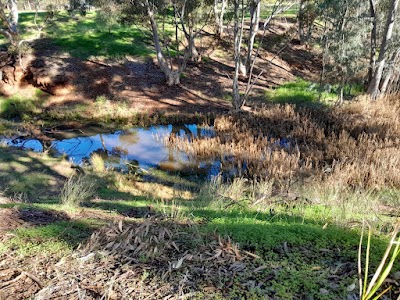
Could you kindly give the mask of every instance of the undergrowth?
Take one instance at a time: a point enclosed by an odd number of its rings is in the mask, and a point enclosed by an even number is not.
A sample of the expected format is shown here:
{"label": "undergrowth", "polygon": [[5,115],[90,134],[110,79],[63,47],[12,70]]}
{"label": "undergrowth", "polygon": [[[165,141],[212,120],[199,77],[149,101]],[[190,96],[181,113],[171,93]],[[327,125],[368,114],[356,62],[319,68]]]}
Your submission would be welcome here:
{"label": "undergrowth", "polygon": [[304,186],[307,182],[346,189],[378,189],[400,187],[400,149],[399,145],[400,135],[400,102],[393,97],[376,103],[366,102],[357,102],[343,107],[321,108],[312,108],[287,104],[268,106],[250,113],[234,113],[216,118],[214,127],[217,134],[213,137],[198,137],[191,141],[178,137],[166,140],[166,143],[197,157],[210,158],[219,158],[223,169],[236,169],[239,175],[266,180],[274,180],[274,187],[281,191],[287,191],[296,184]]}

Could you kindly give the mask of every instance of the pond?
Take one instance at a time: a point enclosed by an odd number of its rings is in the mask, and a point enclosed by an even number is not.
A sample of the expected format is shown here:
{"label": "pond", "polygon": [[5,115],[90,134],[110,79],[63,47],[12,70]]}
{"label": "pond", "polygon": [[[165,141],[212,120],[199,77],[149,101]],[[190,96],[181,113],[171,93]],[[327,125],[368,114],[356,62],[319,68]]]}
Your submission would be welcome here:
{"label": "pond", "polygon": [[[132,170],[145,172],[150,169],[154,168],[183,175],[195,175],[210,178],[221,173],[221,163],[218,159],[210,160],[200,160],[165,145],[163,139],[173,135],[189,139],[200,136],[211,137],[215,134],[212,127],[204,127],[193,124],[179,125],[155,126],[147,128],[133,128],[126,130],[119,130],[112,132],[101,132],[101,128],[89,127],[77,130],[51,131],[39,137],[0,137],[0,142],[9,146],[39,152],[46,152],[53,156],[64,156],[73,163],[79,165],[89,164],[91,156],[96,153],[102,157],[107,167],[126,172]],[[225,171],[225,175],[234,176],[234,170]]]}

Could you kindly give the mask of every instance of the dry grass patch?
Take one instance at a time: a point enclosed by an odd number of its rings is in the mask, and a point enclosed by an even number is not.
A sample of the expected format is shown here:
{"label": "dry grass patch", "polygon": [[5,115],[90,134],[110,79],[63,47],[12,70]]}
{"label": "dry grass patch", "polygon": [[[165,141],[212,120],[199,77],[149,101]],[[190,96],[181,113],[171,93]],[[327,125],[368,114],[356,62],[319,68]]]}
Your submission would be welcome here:
{"label": "dry grass patch", "polygon": [[320,108],[300,107],[293,105],[276,105],[264,107],[249,113],[232,114],[219,117],[214,121],[216,135],[212,137],[198,137],[191,141],[176,137],[167,141],[176,147],[196,156],[217,158],[221,161],[222,169],[235,169],[242,175],[252,178],[274,180],[277,188],[286,189],[295,182],[303,183],[310,180],[328,184],[338,184],[343,188],[372,188],[376,190],[386,187],[400,187],[400,114],[400,101],[395,98],[374,102],[359,101],[343,107],[331,108]]}

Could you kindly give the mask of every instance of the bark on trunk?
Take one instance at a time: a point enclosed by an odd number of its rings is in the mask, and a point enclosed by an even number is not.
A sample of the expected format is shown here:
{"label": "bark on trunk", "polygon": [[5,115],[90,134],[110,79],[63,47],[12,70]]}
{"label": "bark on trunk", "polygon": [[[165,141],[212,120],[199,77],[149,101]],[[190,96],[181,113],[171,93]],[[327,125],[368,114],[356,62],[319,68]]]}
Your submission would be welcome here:
{"label": "bark on trunk", "polygon": [[11,6],[10,9],[10,22],[9,20],[10,25],[9,25],[11,30],[16,33],[18,32],[17,28],[18,24],[18,10],[17,1],[15,0],[9,0]]}
{"label": "bark on trunk", "polygon": [[305,4],[306,6],[305,0],[301,0],[300,3],[298,15],[298,25],[299,39],[301,44],[304,44],[305,40],[304,25],[304,16]]}
{"label": "bark on trunk", "polygon": [[223,37],[224,27],[223,25],[225,12],[227,4],[227,0],[222,0],[221,3],[221,8],[218,7],[220,2],[219,0],[214,0],[214,7],[213,5],[215,20],[215,24],[217,28],[216,33],[218,37]]}
{"label": "bark on trunk", "polygon": [[253,59],[253,51],[255,39],[259,30],[260,15],[261,7],[261,0],[254,0],[250,5],[250,14],[251,20],[249,34],[249,40],[248,44],[247,55],[245,63],[245,74],[241,73],[246,77],[250,69]]}
{"label": "bark on trunk", "polygon": [[243,32],[243,23],[244,17],[242,13],[241,20],[241,25],[239,29],[239,0],[235,0],[234,3],[234,59],[235,69],[233,78],[233,82],[232,101],[233,106],[237,111],[241,109],[244,103],[244,101],[240,94],[239,87],[239,73],[241,62],[241,54],[240,56],[242,40]]}
{"label": "bark on trunk", "polygon": [[392,39],[393,29],[396,17],[396,13],[398,6],[400,0],[391,0],[386,22],[384,33],[379,51],[379,55],[376,63],[376,67],[373,73],[373,76],[368,89],[368,93],[372,100],[376,100],[380,95],[379,86],[380,88],[382,78],[382,74],[385,66],[386,60],[386,56],[390,40]]}
{"label": "bark on trunk", "polygon": [[387,90],[389,83],[391,80],[393,76],[395,66],[397,61],[400,54],[400,49],[396,51],[392,54],[392,55],[386,71],[386,74],[383,80],[380,90],[383,95],[387,92]]}
{"label": "bark on trunk", "polygon": [[371,45],[370,46],[370,59],[368,73],[368,85],[371,83],[375,66],[376,57],[377,39],[377,22],[376,9],[376,5],[375,0],[369,0],[370,4],[370,16],[372,20],[371,38],[370,41]]}
{"label": "bark on trunk", "polygon": [[156,19],[155,21],[154,11],[150,9],[150,7],[148,4],[148,11],[147,9],[148,16],[150,20],[154,43],[156,52],[157,60],[159,64],[161,69],[166,77],[166,82],[168,86],[172,86],[180,84],[180,74],[183,69],[179,68],[178,70],[173,70],[169,67],[167,62],[162,52],[161,46],[158,33],[158,29]]}
{"label": "bark on trunk", "polygon": [[8,18],[6,15],[4,7],[2,3],[0,3],[0,18],[1,22],[5,25],[6,29],[0,29],[0,34],[1,34],[7,38],[12,45],[16,45],[18,40],[18,8],[16,0],[11,0],[7,2],[7,6],[10,11],[10,15]]}

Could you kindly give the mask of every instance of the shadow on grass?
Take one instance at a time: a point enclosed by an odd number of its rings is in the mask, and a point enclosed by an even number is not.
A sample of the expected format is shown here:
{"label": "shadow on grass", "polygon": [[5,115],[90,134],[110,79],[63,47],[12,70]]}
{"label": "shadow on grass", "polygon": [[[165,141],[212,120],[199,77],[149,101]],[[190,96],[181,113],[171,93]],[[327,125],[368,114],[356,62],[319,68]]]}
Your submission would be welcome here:
{"label": "shadow on grass", "polygon": [[[48,34],[48,49],[52,49],[51,44],[60,47],[59,51],[65,51],[78,58],[87,59],[92,56],[117,57],[122,57],[126,55],[148,57],[151,52],[148,44],[152,37],[146,34],[135,26],[117,26],[110,32],[101,23],[97,22],[95,13],[90,13],[83,17],[73,17],[62,14],[57,16],[47,24],[46,31]],[[23,13],[21,17],[22,28],[33,22],[34,13]],[[40,17],[44,18],[45,13],[39,13]]]}
{"label": "shadow on grass", "polygon": [[67,176],[73,172],[68,163],[64,162],[57,158],[51,158],[30,152],[4,147],[0,147],[0,189],[5,195],[17,200],[30,202],[59,195],[60,189]]}
{"label": "shadow on grass", "polygon": [[84,205],[87,207],[107,211],[112,212],[116,212],[121,215],[132,218],[144,218],[152,216],[157,214],[157,211],[148,205],[141,206],[134,202],[138,200],[132,200],[128,202],[130,203],[125,202],[115,201],[93,201]]}

